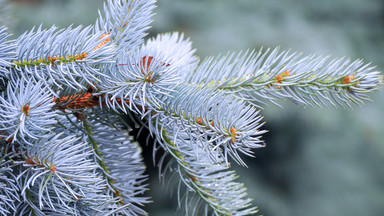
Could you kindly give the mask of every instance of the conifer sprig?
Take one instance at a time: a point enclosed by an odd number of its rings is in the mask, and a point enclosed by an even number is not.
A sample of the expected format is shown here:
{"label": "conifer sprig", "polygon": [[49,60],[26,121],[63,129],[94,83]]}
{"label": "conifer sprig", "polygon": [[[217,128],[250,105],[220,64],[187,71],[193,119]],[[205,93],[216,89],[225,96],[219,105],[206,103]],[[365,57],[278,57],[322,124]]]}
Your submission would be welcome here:
{"label": "conifer sprig", "polygon": [[86,89],[89,85],[93,86],[103,74],[97,65],[113,62],[112,58],[114,51],[113,47],[109,45],[102,46],[98,49],[94,49],[101,43],[100,37],[102,33],[91,33],[93,27],[88,27],[84,28],[80,27],[59,30],[54,26],[47,30],[45,30],[40,26],[36,31],[32,30],[20,36],[15,42],[17,46],[17,58],[13,62],[14,67],[10,69],[13,77],[17,76],[19,77],[28,76],[45,83],[45,86],[49,87],[52,93],[57,96],[60,91],[66,88],[75,89]]}
{"label": "conifer sprig", "polygon": [[4,77],[9,75],[9,69],[11,66],[12,61],[15,59],[16,50],[17,46],[14,44],[12,40],[6,40],[9,38],[9,34],[7,34],[6,30],[7,30],[5,26],[0,26],[0,82]]}
{"label": "conifer sprig", "polygon": [[0,137],[6,140],[12,140],[12,142],[23,141],[22,143],[31,145],[32,142],[46,136],[49,131],[53,128],[56,123],[55,118],[57,114],[55,110],[52,110],[53,105],[52,96],[45,86],[43,86],[41,82],[35,83],[33,81],[21,79],[8,84],[6,94],[0,95],[0,117],[0,131],[2,131]]}
{"label": "conifer sprig", "polygon": [[[13,164],[10,160],[2,160],[4,159],[0,160],[0,186],[3,190],[0,190],[0,214],[4,216],[6,216],[16,211],[16,207],[15,203],[20,202],[19,188],[16,183],[16,177],[12,169],[14,165]],[[6,155],[4,153],[0,153],[1,154],[1,158],[2,158]],[[3,149],[0,150],[3,151]]]}
{"label": "conifer sprig", "polygon": [[133,51],[143,43],[143,38],[147,35],[146,31],[149,29],[149,25],[152,21],[150,17],[154,16],[152,12],[155,7],[155,0],[131,0],[123,1],[120,0],[116,1],[107,1],[104,5],[104,10],[102,14],[99,10],[99,18],[95,26],[95,31],[104,33],[105,43],[112,42],[116,44],[116,57],[122,52],[129,50]]}
{"label": "conifer sprig", "polygon": [[[153,14],[155,0],[107,0],[95,26],[60,29],[54,26],[49,29],[35,28],[11,41],[4,26],[0,28],[0,215],[147,215],[142,207],[150,201],[144,194],[148,187],[140,146],[129,133],[133,127],[148,128],[151,136],[161,145],[154,148],[154,155],[160,147],[166,152],[156,164],[164,171],[163,179],[177,177],[179,206],[185,208],[185,215],[249,215],[257,213],[257,207],[253,206],[243,184],[237,182],[237,174],[229,169],[231,160],[245,166],[242,156],[252,156],[254,149],[265,146],[261,136],[265,131],[259,111],[268,102],[278,104],[278,99],[287,99],[302,105],[334,106],[347,107],[353,103],[360,104],[369,99],[368,93],[378,90],[382,83],[382,75],[373,67],[358,60],[354,61],[317,56],[303,57],[299,54],[277,49],[254,51],[207,59],[200,63],[189,40],[179,33],[166,33],[143,42]],[[174,161],[162,167],[167,155]],[[124,120],[120,115],[130,116],[130,120]],[[142,123],[132,126],[137,118]]]}
{"label": "conifer sprig", "polygon": [[[64,118],[59,119],[61,127],[57,129],[57,133],[75,134],[90,144],[93,151],[92,159],[97,166],[97,171],[105,180],[105,186],[104,193],[114,200],[116,206],[110,206],[110,215],[117,215],[121,214],[130,215],[146,215],[145,211],[140,207],[149,202],[148,198],[142,196],[147,189],[145,170],[145,166],[142,161],[141,152],[141,148],[128,133],[120,119],[117,115],[102,112],[97,108],[93,110],[85,110],[81,113],[69,114]],[[132,179],[129,181],[124,181],[124,179]]]}
{"label": "conifer sprig", "polygon": [[21,158],[14,163],[19,164],[19,172],[17,179],[23,201],[28,203],[34,212],[43,212],[43,214],[51,212],[58,212],[75,213],[74,204],[80,202],[85,205],[93,205],[97,206],[97,201],[104,202],[101,194],[97,199],[95,195],[101,193],[105,186],[105,181],[94,172],[98,168],[89,157],[92,153],[91,148],[85,143],[80,141],[79,137],[69,136],[62,137],[63,134],[58,134],[45,137],[36,142],[32,146],[22,153]]}
{"label": "conifer sprig", "polygon": [[277,48],[272,50],[271,49],[247,52],[244,54],[230,54],[221,58],[209,58],[202,62],[197,70],[189,75],[187,79],[189,83],[197,84],[202,87],[207,87],[233,94],[247,101],[260,108],[267,102],[278,104],[278,99],[287,99],[299,104],[309,106],[316,105],[321,107],[325,107],[329,104],[338,107],[351,106],[350,103],[363,104],[365,100],[370,100],[367,94],[377,90],[382,82],[382,74],[369,64],[365,64],[360,60],[355,61],[340,59],[329,60],[329,57],[315,56],[315,55],[303,57],[297,53],[291,53]]}
{"label": "conifer sprig", "polygon": [[[162,144],[167,151],[176,162],[175,171],[168,172],[177,172],[180,179],[179,181],[187,186],[186,190],[180,189],[180,182],[178,190],[179,206],[182,202],[182,196],[185,201],[185,215],[198,215],[207,214],[213,210],[213,215],[251,215],[257,213],[257,208],[252,206],[251,199],[247,197],[246,189],[243,184],[236,182],[237,176],[235,172],[229,170],[229,165],[225,163],[224,158],[218,157],[218,163],[214,164],[206,157],[206,151],[201,148],[200,145],[194,146],[190,144],[188,133],[179,134],[177,138],[163,129],[163,137],[164,143]],[[162,172],[166,173],[167,169]],[[172,168],[170,165],[168,169]]]}
{"label": "conifer sprig", "polygon": [[[222,160],[216,157],[219,155],[224,158],[228,165],[228,156],[232,157],[236,162],[246,166],[239,154],[240,152],[248,156],[252,156],[252,149],[257,148],[264,147],[264,143],[261,139],[261,135],[267,131],[260,130],[262,117],[259,115],[257,110],[232,96],[223,94],[206,89],[201,90],[197,87],[185,86],[181,85],[175,87],[170,95],[162,97],[162,107],[150,114],[154,126],[150,125],[151,131],[161,137],[154,128],[162,128],[167,127],[172,128],[175,138],[180,134],[188,133],[190,145],[201,145],[200,148],[206,149],[206,153],[211,156],[212,163],[217,163]],[[179,145],[175,142],[176,147]]]}

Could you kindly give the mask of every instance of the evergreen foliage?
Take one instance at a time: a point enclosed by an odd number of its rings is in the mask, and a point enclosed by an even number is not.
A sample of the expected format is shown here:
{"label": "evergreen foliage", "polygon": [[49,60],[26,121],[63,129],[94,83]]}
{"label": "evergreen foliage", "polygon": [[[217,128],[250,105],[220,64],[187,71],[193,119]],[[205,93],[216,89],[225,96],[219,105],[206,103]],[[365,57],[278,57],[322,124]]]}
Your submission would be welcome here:
{"label": "evergreen foliage", "polygon": [[[369,99],[368,93],[378,90],[382,82],[382,74],[373,67],[359,60],[331,59],[321,56],[305,56],[276,48],[208,58],[199,63],[189,40],[179,33],[167,33],[144,41],[155,6],[155,0],[107,0],[95,26],[59,28],[54,26],[49,29],[35,28],[11,41],[5,26],[0,27],[0,211],[1,215],[147,215],[142,207],[151,200],[143,194],[148,188],[141,148],[129,132],[135,126],[149,129],[150,135],[155,139],[154,156],[160,147],[166,152],[157,163],[164,179],[178,181],[178,200],[186,215],[253,215],[258,211],[247,194],[244,185],[236,181],[238,175],[230,169],[230,161],[246,166],[241,157],[253,155],[254,149],[265,146],[261,136],[266,132],[258,110],[268,103],[279,104],[279,100],[290,100],[302,106],[321,106],[350,107],[352,103],[362,104]],[[171,161],[164,165],[166,157]]]}

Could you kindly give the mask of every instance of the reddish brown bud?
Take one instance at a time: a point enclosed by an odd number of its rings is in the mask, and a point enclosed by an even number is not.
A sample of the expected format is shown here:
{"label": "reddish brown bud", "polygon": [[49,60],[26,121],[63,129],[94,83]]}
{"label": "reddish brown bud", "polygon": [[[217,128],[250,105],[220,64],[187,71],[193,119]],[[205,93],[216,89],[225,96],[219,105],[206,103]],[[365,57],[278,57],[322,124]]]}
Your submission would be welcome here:
{"label": "reddish brown bud", "polygon": [[24,105],[22,108],[22,112],[25,113],[26,116],[29,116],[30,108],[28,104]]}
{"label": "reddish brown bud", "polygon": [[197,124],[202,125],[203,123],[201,118],[200,117],[196,120]]}

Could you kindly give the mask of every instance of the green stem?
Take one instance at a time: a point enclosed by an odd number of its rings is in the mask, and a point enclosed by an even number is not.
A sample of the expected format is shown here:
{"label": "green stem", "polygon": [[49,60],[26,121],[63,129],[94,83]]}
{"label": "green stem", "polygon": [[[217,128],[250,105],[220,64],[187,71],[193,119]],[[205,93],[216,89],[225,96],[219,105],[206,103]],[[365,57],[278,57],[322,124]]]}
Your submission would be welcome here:
{"label": "green stem", "polygon": [[111,173],[110,172],[106,164],[103,160],[102,153],[99,149],[100,149],[97,142],[93,139],[92,135],[93,135],[92,129],[88,122],[87,123],[86,119],[83,119],[83,126],[87,133],[89,142],[92,144],[94,151],[97,156],[97,162],[102,170],[103,177],[107,180],[109,187],[112,189],[113,195],[115,198],[119,198],[120,200],[120,204],[123,205],[124,205],[123,201],[122,200],[122,196],[114,185],[114,181],[110,176],[106,175]]}
{"label": "green stem", "polygon": [[[272,78],[267,80],[263,79],[256,79],[252,81],[247,81],[248,79],[233,78],[232,81],[224,85],[220,86],[220,83],[223,81],[212,81],[208,83],[207,87],[215,88],[215,87],[219,86],[217,89],[225,91],[228,90],[238,90],[241,88],[246,88],[257,87],[253,90],[258,90],[263,89],[271,84],[279,86],[294,86],[305,87],[314,86],[324,88],[340,87],[345,88],[359,84],[359,81],[353,81],[347,84],[343,84],[342,81],[345,76],[341,77],[329,78],[325,80],[316,80],[315,76],[308,79],[304,79],[300,80],[288,85],[284,85],[285,78],[281,83],[275,83],[276,79]],[[200,87],[206,84],[199,84]],[[305,82],[310,80],[314,80],[310,82]],[[242,82],[246,82],[245,83],[238,85]]]}
{"label": "green stem", "polygon": [[24,60],[14,61],[13,64],[20,67],[26,67],[24,66],[33,67],[43,65],[56,65],[70,63],[85,59],[88,54],[86,53],[83,53],[72,56],[67,56],[65,57],[61,56],[51,57],[53,58],[48,57],[43,59],[33,60]]}
{"label": "green stem", "polygon": [[[187,171],[187,169],[191,170],[191,169],[185,161],[185,160],[180,151],[178,151],[176,146],[168,136],[167,132],[164,130],[162,131],[163,139],[167,145],[167,149],[176,160],[176,161],[179,165],[180,169],[185,173],[186,178],[191,178],[189,179],[195,178],[191,184],[190,185],[195,191],[213,210],[222,215],[232,216],[233,215],[229,212],[225,212],[217,205],[212,205],[215,201],[215,199],[209,196],[210,192],[205,190],[204,189],[204,188],[199,185],[198,184],[198,180],[194,177],[192,173]],[[201,192],[204,191],[204,193]]]}

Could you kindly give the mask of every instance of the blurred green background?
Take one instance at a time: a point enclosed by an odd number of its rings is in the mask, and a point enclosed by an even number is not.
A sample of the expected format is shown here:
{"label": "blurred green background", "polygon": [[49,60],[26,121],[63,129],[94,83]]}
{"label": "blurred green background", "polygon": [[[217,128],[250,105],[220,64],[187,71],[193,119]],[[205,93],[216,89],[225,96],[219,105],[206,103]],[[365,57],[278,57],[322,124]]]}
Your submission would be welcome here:
{"label": "blurred green background", "polygon": [[[264,216],[286,216],[370,215],[375,216],[384,214],[384,96],[382,91],[371,95],[375,102],[367,102],[365,106],[346,109],[298,107],[288,102],[283,102],[283,110],[270,104],[262,112],[266,121],[265,128],[270,131],[265,137],[267,148],[256,150],[256,158],[246,160],[250,168],[243,168],[233,165],[240,175],[239,181],[244,182],[250,195]],[[159,0],[150,34],[152,36],[160,32],[181,31],[192,40],[198,54],[202,58],[212,55],[225,54],[229,51],[237,51],[263,47],[274,47],[312,54],[330,55],[337,57],[361,58],[377,66],[378,70],[382,71],[384,67],[384,2],[380,0],[242,0]],[[97,9],[102,9],[102,0],[20,0],[11,2],[13,6],[8,22],[15,37],[41,23],[47,28],[54,24],[60,27],[93,24],[97,17]],[[165,193],[157,181],[157,171],[149,164],[151,191],[149,196],[153,197],[154,203],[145,207],[151,215],[175,215],[176,196]]]}

